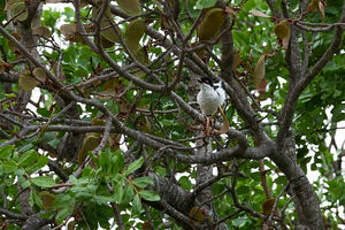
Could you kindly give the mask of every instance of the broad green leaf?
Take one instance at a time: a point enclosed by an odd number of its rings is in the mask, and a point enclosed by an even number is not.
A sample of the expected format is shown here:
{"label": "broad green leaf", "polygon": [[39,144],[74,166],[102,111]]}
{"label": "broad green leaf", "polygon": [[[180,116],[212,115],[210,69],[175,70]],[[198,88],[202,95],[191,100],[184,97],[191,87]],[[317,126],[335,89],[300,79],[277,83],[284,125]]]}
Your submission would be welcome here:
{"label": "broad green leaf", "polygon": [[131,186],[127,185],[126,184],[124,191],[124,195],[121,203],[123,204],[127,204],[133,199],[134,193],[133,188]]}
{"label": "broad green leaf", "polygon": [[0,150],[0,159],[8,159],[11,155],[13,151],[15,146],[13,145],[9,145],[2,147]]}
{"label": "broad green leaf", "polygon": [[137,187],[144,188],[149,185],[154,185],[154,183],[152,179],[153,178],[147,177],[140,177],[135,179],[132,181],[133,185],[134,183]]}
{"label": "broad green leaf", "polygon": [[188,191],[190,191],[192,188],[192,184],[188,178],[187,176],[182,176],[179,180],[179,182],[184,189]]}
{"label": "broad green leaf", "polygon": [[33,173],[48,164],[48,157],[46,156],[39,156],[37,160],[33,163],[35,164],[30,165],[25,169],[29,174]]}
{"label": "broad green leaf", "polygon": [[132,202],[134,211],[133,209],[133,211],[140,212],[140,211],[142,208],[142,207],[139,195],[137,193],[134,197],[133,201]]}
{"label": "broad green leaf", "polygon": [[116,202],[117,203],[122,203],[122,202],[124,195],[124,189],[122,183],[118,183],[116,187],[114,189],[114,193],[113,195]]}
{"label": "broad green leaf", "polygon": [[9,174],[14,172],[16,171],[18,166],[16,162],[12,160],[7,160],[3,162],[3,168],[6,174],[7,173]]}
{"label": "broad green leaf", "polygon": [[31,189],[31,191],[30,192],[34,202],[38,207],[42,208],[43,206],[43,202],[40,196],[35,189]]}
{"label": "broad green leaf", "polygon": [[61,222],[68,216],[72,214],[73,210],[73,206],[70,206],[68,205],[59,210],[55,218],[59,221]]}
{"label": "broad green leaf", "polygon": [[142,166],[144,162],[144,158],[142,157],[140,157],[140,158],[130,164],[128,167],[123,173],[126,175],[133,173],[134,171],[138,169]]}
{"label": "broad green leaf", "polygon": [[29,151],[23,154],[20,158],[18,162],[18,164],[20,167],[24,167],[24,168],[35,163],[35,162],[39,157],[38,153],[34,150],[29,150]]}
{"label": "broad green leaf", "polygon": [[118,151],[114,151],[116,152],[111,154],[113,154],[112,161],[113,166],[112,169],[112,175],[117,175],[119,171],[123,168],[124,164],[124,158],[120,150],[116,150]]}
{"label": "broad green leaf", "polygon": [[139,192],[140,196],[144,199],[150,201],[159,201],[160,199],[159,195],[154,191],[150,190],[143,190]]}
{"label": "broad green leaf", "polygon": [[110,196],[107,196],[98,195],[94,196],[95,201],[99,204],[102,205],[102,204],[106,204],[112,202],[114,202],[114,198]]}
{"label": "broad green leaf", "polygon": [[37,176],[39,177],[31,178],[31,182],[36,185],[42,187],[51,187],[57,184],[55,182],[52,177],[46,176]]}

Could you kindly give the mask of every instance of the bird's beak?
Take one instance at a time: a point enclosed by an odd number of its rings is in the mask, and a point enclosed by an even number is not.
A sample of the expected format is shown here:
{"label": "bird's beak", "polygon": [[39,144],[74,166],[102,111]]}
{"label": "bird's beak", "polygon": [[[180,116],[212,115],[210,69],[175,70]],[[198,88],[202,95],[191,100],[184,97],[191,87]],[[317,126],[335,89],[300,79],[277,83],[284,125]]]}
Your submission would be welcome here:
{"label": "bird's beak", "polygon": [[200,83],[203,83],[201,79],[198,79],[199,84]]}

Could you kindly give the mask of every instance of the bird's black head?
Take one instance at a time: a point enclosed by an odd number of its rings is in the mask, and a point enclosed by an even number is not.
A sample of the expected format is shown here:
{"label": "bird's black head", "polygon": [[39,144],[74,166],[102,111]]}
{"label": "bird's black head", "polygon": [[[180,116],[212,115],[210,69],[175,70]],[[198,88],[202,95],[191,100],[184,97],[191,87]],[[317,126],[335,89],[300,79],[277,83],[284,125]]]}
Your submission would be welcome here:
{"label": "bird's black head", "polygon": [[215,86],[213,83],[212,79],[208,77],[203,77],[198,80],[200,83],[204,83],[209,85],[215,89],[219,88],[217,87],[219,86]]}
{"label": "bird's black head", "polygon": [[201,82],[199,83],[204,83],[209,85],[213,87],[214,87],[212,79],[208,77],[203,77],[197,81]]}

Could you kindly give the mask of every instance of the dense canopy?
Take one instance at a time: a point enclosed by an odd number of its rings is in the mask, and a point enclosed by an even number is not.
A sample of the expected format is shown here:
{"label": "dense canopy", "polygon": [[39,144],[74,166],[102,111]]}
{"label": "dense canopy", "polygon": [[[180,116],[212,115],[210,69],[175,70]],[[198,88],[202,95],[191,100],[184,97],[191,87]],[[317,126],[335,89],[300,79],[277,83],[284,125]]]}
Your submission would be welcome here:
{"label": "dense canopy", "polygon": [[[340,134],[345,117],[345,0],[335,0],[117,0],[7,0],[0,3],[0,228],[5,229],[195,229],[308,229],[312,230],[345,229],[345,189],[344,174],[345,138]],[[200,110],[196,97],[200,90],[200,77],[207,77],[221,84],[227,95],[223,108],[226,119],[219,113],[207,118]],[[205,123],[210,124],[209,132],[205,131]],[[230,128],[225,125],[228,119]]]}

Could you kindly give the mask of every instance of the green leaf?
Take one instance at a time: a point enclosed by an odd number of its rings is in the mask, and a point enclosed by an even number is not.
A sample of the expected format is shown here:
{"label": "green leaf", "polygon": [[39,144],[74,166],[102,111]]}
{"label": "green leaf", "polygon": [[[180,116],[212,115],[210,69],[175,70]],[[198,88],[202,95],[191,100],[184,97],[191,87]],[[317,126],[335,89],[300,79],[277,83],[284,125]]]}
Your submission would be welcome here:
{"label": "green leaf", "polygon": [[114,198],[117,203],[122,203],[124,195],[124,189],[121,183],[119,183],[114,189],[114,195],[113,193]]}
{"label": "green leaf", "polygon": [[127,204],[133,199],[134,193],[133,188],[131,186],[127,185],[126,187],[125,185],[124,194],[124,195],[121,203],[123,204]]}
{"label": "green leaf", "polygon": [[73,211],[73,206],[67,206],[63,207],[63,208],[59,210],[58,215],[57,213],[56,218],[59,222],[64,220],[67,216],[71,215]]}
{"label": "green leaf", "polygon": [[29,150],[29,151],[23,154],[20,158],[18,162],[18,164],[20,167],[24,167],[25,168],[27,166],[31,165],[37,160],[39,156],[37,152],[34,150]]}
{"label": "green leaf", "polygon": [[244,226],[248,221],[249,223],[249,219],[245,217],[240,217],[232,221],[232,225],[239,228],[244,227]]}
{"label": "green leaf", "polygon": [[144,159],[145,158],[141,157],[140,158],[130,164],[126,170],[124,172],[125,176],[126,175],[133,173],[136,170],[140,168],[143,164],[144,163]]}
{"label": "green leaf", "polygon": [[121,150],[116,150],[118,151],[114,151],[116,152],[111,155],[113,155],[112,160],[113,165],[112,170],[112,175],[117,175],[121,168],[122,169],[124,165],[124,158],[121,152]]}
{"label": "green leaf", "polygon": [[206,8],[208,8],[214,6],[217,1],[218,0],[198,0],[196,4],[196,8],[200,10]]}
{"label": "green leaf", "polygon": [[132,181],[133,185],[134,183],[137,187],[144,188],[149,185],[154,185],[154,183],[152,179],[153,178],[147,177],[140,177],[135,179]]}
{"label": "green leaf", "polygon": [[54,179],[48,176],[38,176],[40,177],[31,178],[31,182],[36,185],[42,187],[51,187],[55,185],[56,184],[54,180],[52,180]]}
{"label": "green leaf", "polygon": [[39,156],[39,157],[32,166],[31,164],[30,166],[26,168],[27,173],[31,174],[40,169],[46,165],[48,164],[48,157],[46,156]]}
{"label": "green leaf", "polygon": [[7,145],[0,149],[0,159],[8,159],[13,151],[15,146],[13,145]]}
{"label": "green leaf", "polygon": [[33,189],[32,188],[31,193],[32,197],[35,204],[41,208],[43,207],[43,203],[41,197],[40,199],[40,195],[35,191],[37,190]]}
{"label": "green leaf", "polygon": [[113,202],[114,200],[114,198],[110,196],[108,196],[96,195],[94,198],[99,205],[106,204],[110,202]]}
{"label": "green leaf", "polygon": [[139,192],[140,196],[144,199],[150,201],[159,201],[160,199],[159,195],[154,191],[150,190],[143,190]]}
{"label": "green leaf", "polygon": [[50,117],[51,116],[51,112],[48,110],[44,108],[38,108],[37,110],[37,114],[38,113],[44,117]]}
{"label": "green leaf", "polygon": [[187,190],[188,191],[192,189],[192,184],[188,178],[187,176],[182,176],[179,180],[179,182],[183,188]]}
{"label": "green leaf", "polygon": [[12,173],[16,171],[18,166],[17,165],[15,161],[11,160],[6,160],[8,161],[4,161],[3,164],[3,168],[6,174],[7,173]]}
{"label": "green leaf", "polygon": [[139,195],[137,194],[136,194],[132,203],[133,203],[133,207],[134,211],[140,212],[140,211],[142,208],[142,206]]}

